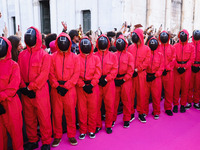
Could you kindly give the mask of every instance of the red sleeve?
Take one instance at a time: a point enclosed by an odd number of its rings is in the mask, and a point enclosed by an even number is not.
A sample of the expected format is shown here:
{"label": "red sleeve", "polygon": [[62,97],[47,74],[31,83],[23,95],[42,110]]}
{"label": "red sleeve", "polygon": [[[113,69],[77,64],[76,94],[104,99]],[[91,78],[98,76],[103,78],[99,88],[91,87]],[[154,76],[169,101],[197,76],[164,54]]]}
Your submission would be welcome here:
{"label": "red sleeve", "polygon": [[10,76],[9,82],[5,90],[0,92],[0,102],[6,100],[11,100],[12,97],[15,96],[16,93],[19,88],[20,80],[20,70],[18,64],[14,64],[12,68],[12,74]]}
{"label": "red sleeve", "polygon": [[118,63],[117,56],[113,54],[112,61],[113,62],[112,69],[108,75],[107,74],[106,80],[109,81],[115,79],[117,74],[118,68]]}
{"label": "red sleeve", "polygon": [[191,53],[189,61],[184,65],[186,69],[190,68],[193,62],[194,62],[195,56],[195,48],[191,43],[190,45]]}
{"label": "red sleeve", "polygon": [[126,81],[130,79],[131,78],[134,71],[134,61],[132,56],[133,55],[128,52],[128,67],[127,72],[123,79]]}
{"label": "red sleeve", "polygon": [[75,86],[76,85],[79,78],[80,72],[80,61],[78,56],[75,56],[75,59],[74,64],[75,62],[74,68],[74,72],[71,78],[69,78],[71,79],[67,81],[64,86],[66,89],[69,89]]}
{"label": "red sleeve", "polygon": [[52,88],[56,88],[60,85],[59,84],[55,75],[56,74],[55,71],[54,60],[53,62],[54,58],[53,60],[54,57],[52,55],[51,60],[50,70],[49,77],[49,81]]}
{"label": "red sleeve", "polygon": [[101,65],[99,57],[98,57],[94,55],[96,57],[95,60],[95,72],[93,78],[91,82],[92,85],[95,86],[98,84],[100,76],[101,76]]}
{"label": "red sleeve", "polygon": [[30,82],[29,86],[27,87],[31,90],[37,90],[41,88],[42,88],[47,81],[49,76],[50,69],[51,57],[49,54],[46,54],[43,58],[43,63],[42,63],[40,75],[35,79],[35,81]]}
{"label": "red sleeve", "polygon": [[144,54],[145,56],[145,60],[137,67],[138,71],[142,71],[146,69],[149,64],[150,60],[151,52],[150,48],[146,47],[147,51],[146,49],[146,55]]}
{"label": "red sleeve", "polygon": [[174,68],[176,60],[176,56],[175,49],[172,45],[171,47],[172,55],[171,63],[170,61],[166,67],[167,72],[168,70],[172,71]]}

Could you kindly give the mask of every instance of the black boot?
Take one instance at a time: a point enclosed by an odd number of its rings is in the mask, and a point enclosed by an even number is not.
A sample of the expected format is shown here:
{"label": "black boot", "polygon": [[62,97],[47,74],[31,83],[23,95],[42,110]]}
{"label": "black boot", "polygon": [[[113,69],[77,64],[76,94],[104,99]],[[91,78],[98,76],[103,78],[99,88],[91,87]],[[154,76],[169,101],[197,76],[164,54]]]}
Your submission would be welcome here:
{"label": "black boot", "polygon": [[50,145],[46,144],[44,144],[43,146],[42,144],[41,150],[50,150]]}
{"label": "black boot", "polygon": [[166,110],[165,113],[169,116],[173,116],[173,114],[171,110]]}
{"label": "black boot", "polygon": [[181,114],[182,113],[186,112],[185,107],[186,106],[181,105],[180,110]]}
{"label": "black boot", "polygon": [[173,112],[176,113],[178,113],[178,106],[176,104],[173,108]]}
{"label": "black boot", "polygon": [[32,142],[34,143],[30,142],[24,145],[24,150],[32,150],[38,148],[38,142]]}

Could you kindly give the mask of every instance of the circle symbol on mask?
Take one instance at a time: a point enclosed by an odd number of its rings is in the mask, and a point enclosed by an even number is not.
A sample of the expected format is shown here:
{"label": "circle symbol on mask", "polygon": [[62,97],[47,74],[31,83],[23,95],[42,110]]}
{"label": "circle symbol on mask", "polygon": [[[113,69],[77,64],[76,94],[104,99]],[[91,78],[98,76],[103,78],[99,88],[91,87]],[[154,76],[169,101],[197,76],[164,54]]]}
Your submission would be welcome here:
{"label": "circle symbol on mask", "polygon": [[181,42],[186,42],[187,40],[187,34],[186,33],[182,31],[181,33],[180,31],[180,38]]}
{"label": "circle symbol on mask", "polygon": [[25,37],[24,37],[26,45],[30,47],[34,46],[36,43],[36,33],[35,29],[31,28],[29,28],[25,34]]}
{"label": "circle symbol on mask", "polygon": [[80,48],[82,53],[87,54],[89,54],[90,53],[92,49],[92,45],[90,41],[91,40],[84,38],[86,39],[82,39],[80,43]]}
{"label": "circle symbol on mask", "polygon": [[198,41],[199,39],[200,41],[200,30],[194,30],[193,34],[194,40]]}
{"label": "circle symbol on mask", "polygon": [[149,42],[149,46],[152,51],[156,50],[158,46],[158,41],[155,39],[151,39]]}
{"label": "circle symbol on mask", "polygon": [[166,32],[162,32],[160,35],[160,39],[162,43],[167,43],[169,39],[169,36]]}
{"label": "circle symbol on mask", "polygon": [[116,40],[116,47],[118,51],[123,51],[125,48],[125,41],[124,40],[119,38],[119,39]]}
{"label": "circle symbol on mask", "polygon": [[4,39],[0,38],[0,58],[2,58],[6,56],[8,49],[8,45]]}
{"label": "circle symbol on mask", "polygon": [[134,32],[132,34],[132,41],[133,43],[137,43],[139,40],[139,39],[138,35]]}
{"label": "circle symbol on mask", "polygon": [[58,38],[57,42],[58,46],[61,51],[67,51],[69,49],[70,43],[69,39],[67,37],[63,36],[62,36]]}
{"label": "circle symbol on mask", "polygon": [[98,41],[98,48],[102,50],[106,49],[108,46],[108,41],[106,37],[102,36],[101,36]]}

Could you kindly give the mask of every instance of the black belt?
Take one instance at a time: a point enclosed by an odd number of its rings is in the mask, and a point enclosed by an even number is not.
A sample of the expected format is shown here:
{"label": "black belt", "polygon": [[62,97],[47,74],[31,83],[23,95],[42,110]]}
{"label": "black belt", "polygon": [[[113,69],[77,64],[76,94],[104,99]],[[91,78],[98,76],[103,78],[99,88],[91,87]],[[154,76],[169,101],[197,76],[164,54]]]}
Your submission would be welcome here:
{"label": "black belt", "polygon": [[194,61],[194,64],[200,64],[200,62],[198,61]]}
{"label": "black belt", "polygon": [[148,76],[152,76],[156,74],[154,73],[147,73]]}
{"label": "black belt", "polygon": [[27,82],[25,82],[26,86],[29,86],[29,83]]}
{"label": "black belt", "polygon": [[178,64],[185,64],[189,61],[177,61]]}
{"label": "black belt", "polygon": [[64,85],[67,81],[59,81],[57,82],[61,85]]}
{"label": "black belt", "polygon": [[117,74],[117,76],[118,78],[123,77],[126,75],[124,74]]}
{"label": "black belt", "polygon": [[91,80],[87,80],[83,82],[86,84],[91,84]]}

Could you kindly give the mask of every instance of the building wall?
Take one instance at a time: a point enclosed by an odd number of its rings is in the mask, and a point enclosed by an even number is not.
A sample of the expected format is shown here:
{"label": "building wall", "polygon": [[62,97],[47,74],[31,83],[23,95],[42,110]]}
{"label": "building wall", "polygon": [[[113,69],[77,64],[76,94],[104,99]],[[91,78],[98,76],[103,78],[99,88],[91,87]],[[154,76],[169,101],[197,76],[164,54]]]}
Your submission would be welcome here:
{"label": "building wall", "polygon": [[[67,22],[68,30],[78,28],[79,24],[83,24],[82,11],[85,10],[91,10],[91,29],[96,31],[99,26],[102,30],[104,32],[111,30],[115,28],[120,29],[123,22],[127,21],[128,24],[132,23],[133,24],[141,23],[145,27],[153,24],[155,28],[159,28],[161,24],[165,30],[169,29],[173,32],[177,33],[181,28],[187,28],[191,35],[193,29],[200,29],[200,10],[199,8],[200,4],[200,0],[135,0],[79,0],[49,0],[50,4],[51,28],[51,33],[60,33],[62,30],[61,20]],[[16,22],[16,31],[18,23],[21,28],[23,34],[25,33],[27,28],[33,25],[41,30],[40,5],[39,0],[0,0],[0,10],[3,16],[0,20],[0,34],[2,33],[2,29],[5,22],[9,30],[9,35],[12,35],[14,33],[12,21],[11,17],[15,16]]]}

